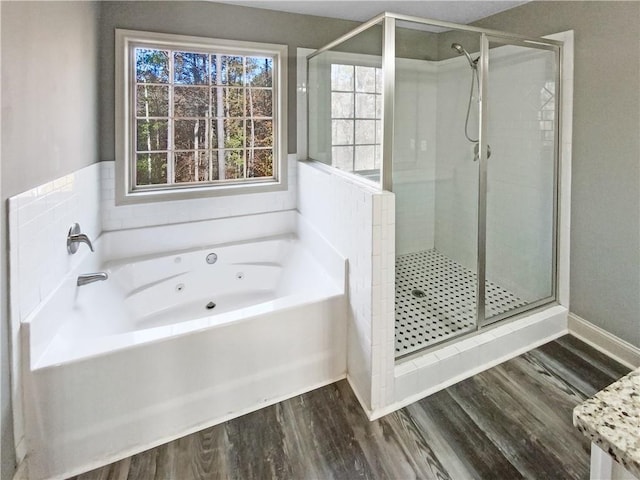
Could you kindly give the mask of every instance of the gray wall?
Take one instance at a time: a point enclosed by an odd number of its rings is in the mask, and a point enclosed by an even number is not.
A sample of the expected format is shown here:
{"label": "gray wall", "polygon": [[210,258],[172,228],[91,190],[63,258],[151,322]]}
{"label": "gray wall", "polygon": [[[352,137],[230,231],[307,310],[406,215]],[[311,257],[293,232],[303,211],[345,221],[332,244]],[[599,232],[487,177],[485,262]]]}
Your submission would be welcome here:
{"label": "gray wall", "polygon": [[[4,206],[7,198],[97,161],[97,74],[98,4],[88,2],[2,2],[1,28],[2,96],[1,192]],[[2,361],[0,396],[2,441],[2,467],[0,477],[4,480],[12,477],[15,462],[10,401],[8,346],[7,246],[5,233],[2,237],[1,271],[2,275],[1,343]],[[1,209],[2,225],[6,227],[6,207]]]}
{"label": "gray wall", "polygon": [[[104,2],[99,5],[87,2],[1,2],[2,115],[1,200],[99,160],[114,160],[114,27],[289,44],[289,152],[296,151],[295,59],[296,47],[318,47],[352,29],[357,23],[202,2]],[[640,81],[640,2],[533,2],[477,22],[480,26],[538,36],[574,28],[576,45],[575,72],[571,277],[571,308],[575,313],[640,347],[640,165],[640,99],[638,88]],[[3,280],[0,339],[2,366],[0,392],[2,440],[2,480],[11,478],[14,462],[9,393],[6,274],[6,232],[2,237],[1,275]],[[425,49],[425,58],[436,56],[432,46]],[[0,221],[6,226],[5,207]]]}
{"label": "gray wall", "polygon": [[478,26],[534,36],[540,36],[571,29],[575,31],[574,103],[571,226],[571,262],[570,295],[571,311],[640,348],[640,27],[640,2],[547,2],[530,3],[479,21]]}

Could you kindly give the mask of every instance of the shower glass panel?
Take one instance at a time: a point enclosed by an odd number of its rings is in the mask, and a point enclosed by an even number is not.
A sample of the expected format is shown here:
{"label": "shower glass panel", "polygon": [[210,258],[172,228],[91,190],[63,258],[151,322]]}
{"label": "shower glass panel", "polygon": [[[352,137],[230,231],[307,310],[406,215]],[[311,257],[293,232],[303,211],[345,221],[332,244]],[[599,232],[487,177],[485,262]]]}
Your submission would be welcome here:
{"label": "shower glass panel", "polygon": [[334,45],[309,59],[308,64],[308,135],[309,157],[344,171],[356,174],[371,181],[379,183],[382,160],[382,109],[383,103],[382,86],[382,27],[379,23],[368,27],[346,40]]}
{"label": "shower glass panel", "polygon": [[[480,34],[454,31],[439,33],[425,30],[424,25],[398,20],[396,27],[396,66],[394,108],[394,136],[392,189],[396,197],[396,263],[395,354],[399,357],[473,331],[477,329],[478,200],[479,170],[474,151],[479,133],[478,102],[479,71],[475,61],[479,57]],[[451,48],[455,42],[461,49]]]}
{"label": "shower glass panel", "polygon": [[486,289],[485,314],[486,324],[553,299],[555,289],[555,246],[556,176],[558,92],[557,48],[553,47],[488,37],[489,43],[487,94],[485,101],[487,112],[486,132],[491,154],[487,162],[486,227]]}

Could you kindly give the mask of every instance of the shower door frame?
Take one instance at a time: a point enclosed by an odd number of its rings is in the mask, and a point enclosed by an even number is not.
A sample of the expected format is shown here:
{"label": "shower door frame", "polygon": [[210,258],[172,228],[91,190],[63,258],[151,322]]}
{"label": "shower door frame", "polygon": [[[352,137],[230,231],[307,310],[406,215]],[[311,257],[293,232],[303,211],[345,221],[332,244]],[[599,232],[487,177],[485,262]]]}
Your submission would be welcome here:
{"label": "shower door frame", "polygon": [[[544,42],[540,41],[520,40],[497,35],[483,33],[481,36],[480,65],[480,127],[479,186],[484,188],[479,188],[478,217],[478,303],[482,300],[482,316],[478,309],[477,324],[477,330],[505,319],[550,303],[556,301],[558,297],[558,235],[559,205],[561,129],[562,81],[562,42],[554,41]],[[488,107],[487,79],[489,72],[490,42],[506,45],[510,45],[550,51],[555,53],[555,74],[554,79],[556,87],[554,101],[556,116],[554,122],[553,196],[552,209],[551,295],[526,304],[503,313],[491,317],[487,319],[485,315],[486,259],[486,230],[487,216],[486,201],[487,197],[488,149],[487,131],[488,117]],[[482,263],[482,297],[480,293],[480,263]],[[479,234],[482,227],[482,236]]]}
{"label": "shower door frame", "polygon": [[[374,19],[383,22],[382,68],[384,73],[383,152],[381,175],[381,188],[393,192],[393,173],[392,164],[394,144],[395,60],[395,43],[396,21],[403,21],[480,34],[479,83],[479,124],[478,139],[479,153],[477,217],[476,309],[475,333],[487,326],[532,310],[538,307],[557,301],[558,295],[558,211],[559,205],[561,129],[562,63],[563,41],[531,37],[499,31],[399,14],[385,12]],[[488,107],[489,41],[506,45],[515,45],[546,50],[555,52],[556,82],[553,161],[553,201],[551,271],[551,295],[492,317],[487,322],[486,313],[486,266],[487,246],[486,242],[487,204],[488,140],[487,138]],[[470,332],[466,332],[447,340],[454,340]],[[438,344],[433,344],[424,348],[429,348]]]}

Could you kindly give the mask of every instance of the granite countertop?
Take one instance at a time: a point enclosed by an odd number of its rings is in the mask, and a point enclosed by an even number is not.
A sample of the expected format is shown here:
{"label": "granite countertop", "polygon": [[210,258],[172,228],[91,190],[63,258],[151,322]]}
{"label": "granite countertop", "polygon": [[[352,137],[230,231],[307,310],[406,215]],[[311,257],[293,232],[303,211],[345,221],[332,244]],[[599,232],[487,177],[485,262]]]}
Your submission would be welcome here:
{"label": "granite countertop", "polygon": [[573,423],[581,432],[635,476],[640,478],[640,368],[605,388],[589,399],[577,406],[573,412]]}

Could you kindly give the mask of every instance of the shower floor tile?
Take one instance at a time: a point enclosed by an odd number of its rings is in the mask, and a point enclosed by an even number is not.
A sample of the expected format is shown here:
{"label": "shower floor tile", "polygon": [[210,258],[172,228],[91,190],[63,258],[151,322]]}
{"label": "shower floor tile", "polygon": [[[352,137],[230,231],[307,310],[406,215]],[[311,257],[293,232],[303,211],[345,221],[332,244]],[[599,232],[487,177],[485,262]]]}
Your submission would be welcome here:
{"label": "shower floor tile", "polygon": [[[465,332],[475,330],[476,274],[435,250],[428,250],[420,252],[397,256],[396,262],[395,323],[395,357],[402,356],[443,341]],[[486,280],[486,318],[497,315],[527,304],[508,290]]]}

